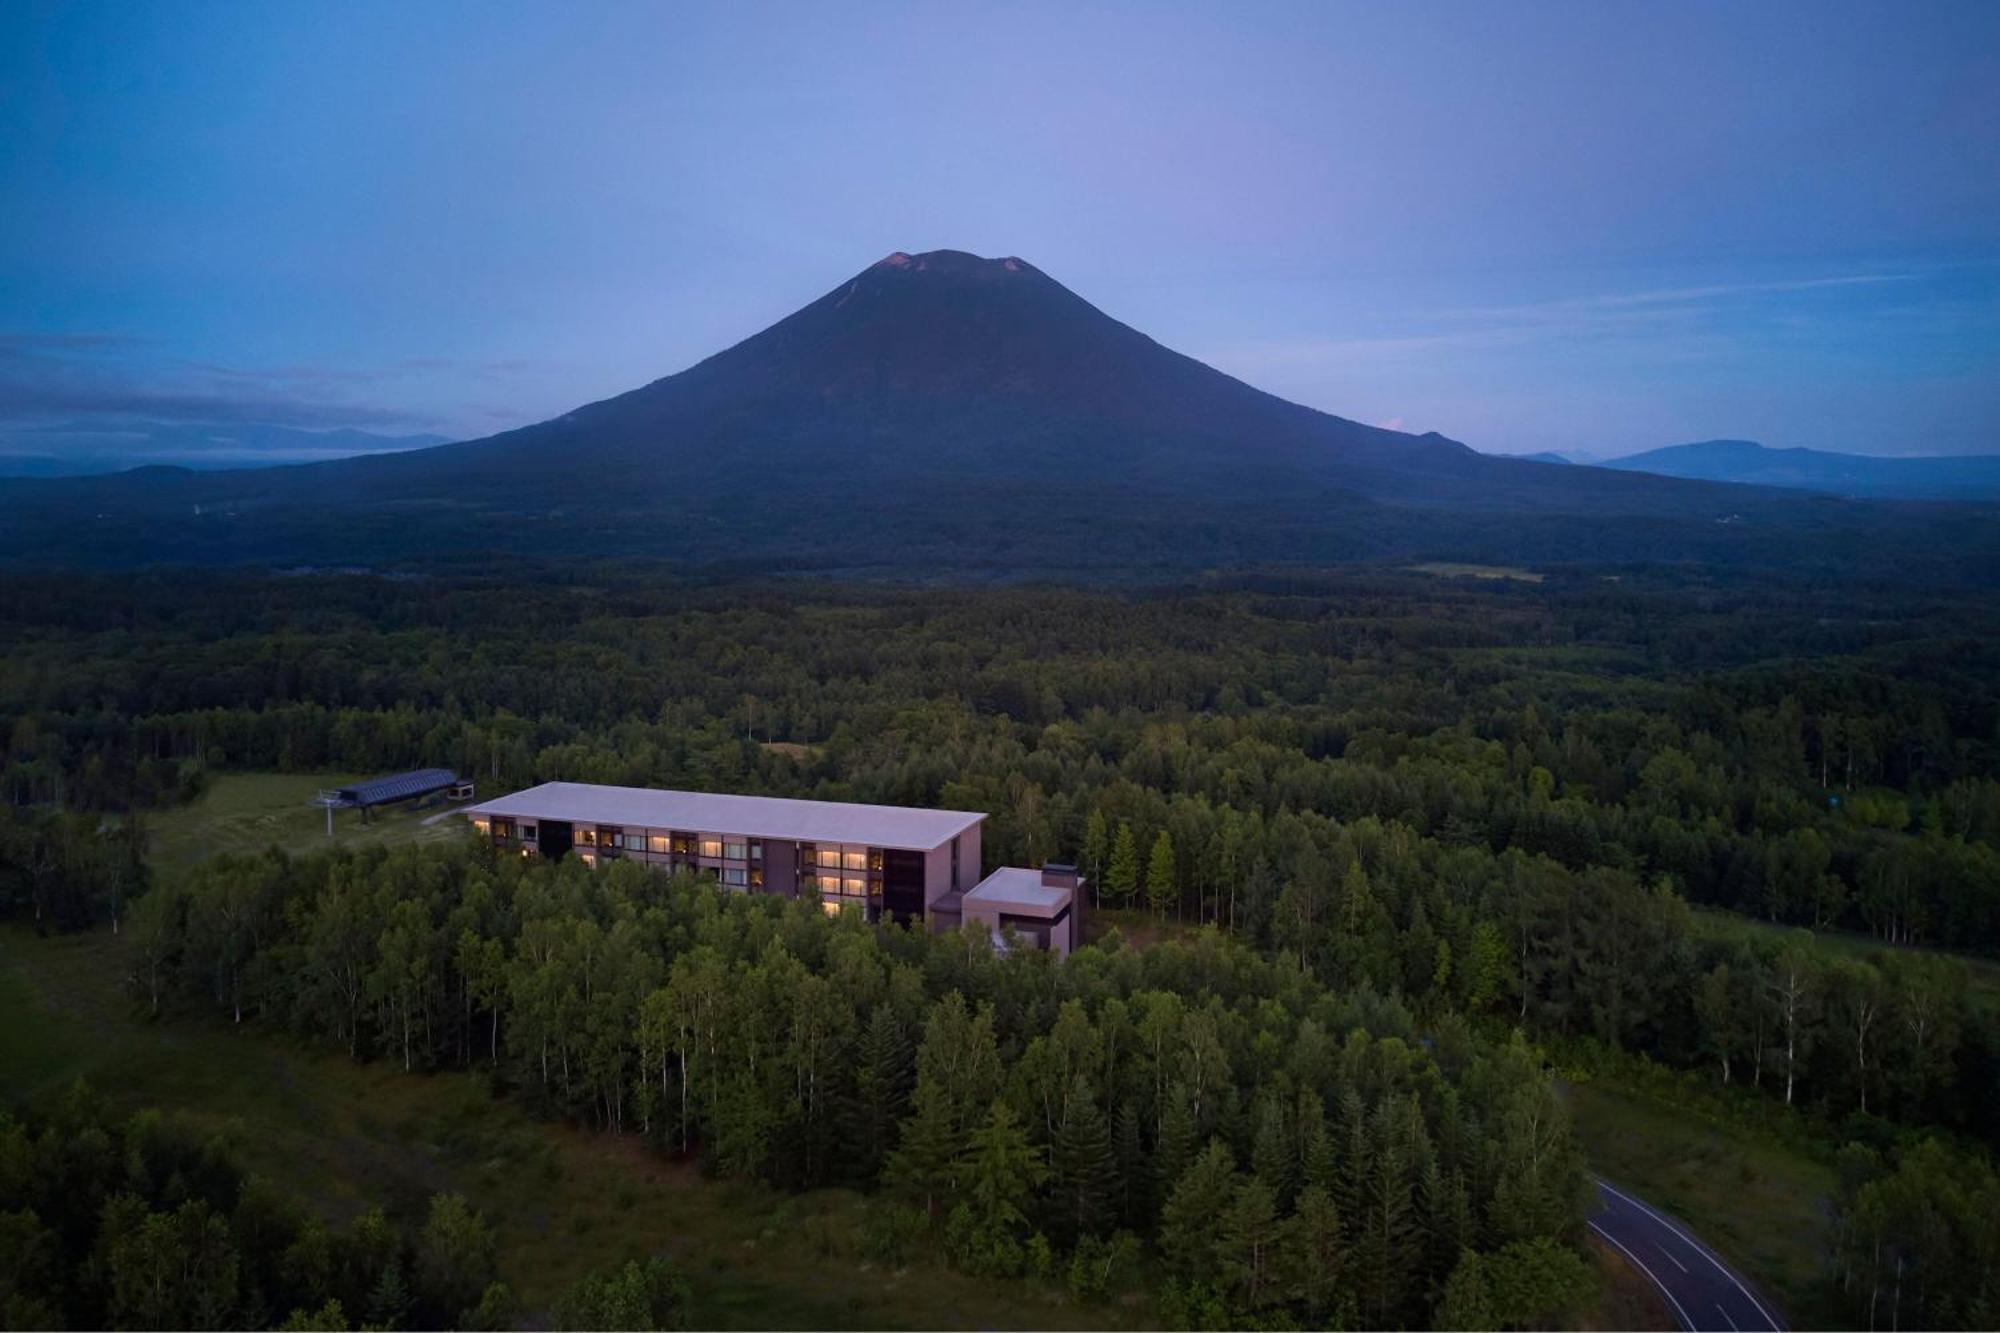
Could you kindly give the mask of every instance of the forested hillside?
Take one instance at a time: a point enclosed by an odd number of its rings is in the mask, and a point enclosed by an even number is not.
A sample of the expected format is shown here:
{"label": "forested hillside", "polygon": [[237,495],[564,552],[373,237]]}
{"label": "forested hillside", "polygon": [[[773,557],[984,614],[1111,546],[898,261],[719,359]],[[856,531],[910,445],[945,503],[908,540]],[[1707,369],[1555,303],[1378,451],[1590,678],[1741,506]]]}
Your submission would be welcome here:
{"label": "forested hillside", "polygon": [[[413,1070],[482,1061],[551,1113],[650,1135],[665,1149],[793,1187],[840,1179],[882,1188],[881,1227],[932,1229],[959,1264],[990,1272],[1117,1262],[1119,1231],[1184,1279],[1164,1297],[1187,1320],[1206,1307],[1395,1323],[1512,1306],[1519,1271],[1559,1294],[1565,1274],[1536,1238],[1575,1238],[1574,1156],[1540,1064],[1510,1029],[1578,1061],[1640,1059],[1702,1079],[1848,1150],[1834,1291],[1861,1318],[1888,1293],[1935,1324],[1984,1320],[2000,1020],[1959,953],[2000,951],[2000,642],[1992,605],[1845,585],[1671,581],[1641,574],[1470,582],[1388,571],[1237,578],[1150,592],[691,583],[623,568],[390,579],[356,576],[12,579],[0,592],[7,815],[0,884],[9,912],[56,927],[120,916],[134,951],[135,1003],[289,1028]],[[1078,857],[1108,901],[1221,931],[1200,944],[1089,952],[1063,969],[666,882],[493,862],[472,849],[219,861],[147,886],[145,813],[187,799],[223,768],[365,771],[453,763],[493,792],[556,777],[986,809],[990,863]],[[1337,1236],[1338,1281],[1309,1291],[1293,1266],[1314,1235]],[[1547,1134],[1535,1184],[1507,1183],[1527,1134]],[[1919,1234],[1911,1221],[1947,1176],[1959,1201]],[[1371,1273],[1408,1244],[1395,1288]]]}

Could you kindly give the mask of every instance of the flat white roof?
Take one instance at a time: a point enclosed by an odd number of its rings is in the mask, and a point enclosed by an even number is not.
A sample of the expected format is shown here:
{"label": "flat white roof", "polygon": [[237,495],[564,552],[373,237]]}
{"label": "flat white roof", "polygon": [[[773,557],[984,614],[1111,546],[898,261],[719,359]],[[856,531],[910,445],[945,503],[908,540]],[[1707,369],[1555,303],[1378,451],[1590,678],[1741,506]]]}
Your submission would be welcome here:
{"label": "flat white roof", "polygon": [[1050,917],[1071,901],[1071,888],[1043,885],[1040,870],[1020,867],[1002,867],[988,876],[963,896],[963,905],[970,906],[976,904],[1001,909],[1018,909]]}
{"label": "flat white roof", "polygon": [[552,782],[466,808],[467,816],[545,819],[564,822],[817,842],[840,842],[903,850],[930,851],[986,818],[983,813],[564,782]]}

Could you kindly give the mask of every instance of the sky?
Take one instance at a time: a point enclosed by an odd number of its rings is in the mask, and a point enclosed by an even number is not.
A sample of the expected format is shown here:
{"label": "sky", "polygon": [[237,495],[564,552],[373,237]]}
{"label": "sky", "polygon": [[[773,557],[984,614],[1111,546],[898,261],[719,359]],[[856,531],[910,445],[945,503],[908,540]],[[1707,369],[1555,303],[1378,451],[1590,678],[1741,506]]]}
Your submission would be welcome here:
{"label": "sky", "polygon": [[1263,388],[1354,419],[1444,434],[1492,452],[1564,451],[1605,456],[1717,436],[1877,454],[2000,452],[2000,3],[1972,3],[1098,4],[427,4],[56,4],[11,0],[0,21],[0,434],[66,441],[153,421],[253,454],[286,428],[473,437],[546,418],[677,370],[768,325],[891,251],[948,247],[1025,258],[1124,322]]}

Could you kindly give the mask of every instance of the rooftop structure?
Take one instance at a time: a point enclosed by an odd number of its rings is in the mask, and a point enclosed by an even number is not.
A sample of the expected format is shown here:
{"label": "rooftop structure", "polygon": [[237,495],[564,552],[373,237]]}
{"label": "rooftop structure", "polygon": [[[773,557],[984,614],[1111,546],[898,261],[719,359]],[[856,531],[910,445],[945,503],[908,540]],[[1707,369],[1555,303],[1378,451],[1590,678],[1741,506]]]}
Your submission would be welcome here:
{"label": "rooftop structure", "polygon": [[761,838],[859,843],[880,848],[927,851],[978,825],[987,816],[974,812],[560,782],[552,782],[475,806],[466,813],[491,817],[530,816],[542,819],[670,830],[715,830]]}
{"label": "rooftop structure", "polygon": [[461,785],[456,773],[451,769],[431,768],[360,781],[334,789],[330,793],[340,805],[365,808],[417,798]]}

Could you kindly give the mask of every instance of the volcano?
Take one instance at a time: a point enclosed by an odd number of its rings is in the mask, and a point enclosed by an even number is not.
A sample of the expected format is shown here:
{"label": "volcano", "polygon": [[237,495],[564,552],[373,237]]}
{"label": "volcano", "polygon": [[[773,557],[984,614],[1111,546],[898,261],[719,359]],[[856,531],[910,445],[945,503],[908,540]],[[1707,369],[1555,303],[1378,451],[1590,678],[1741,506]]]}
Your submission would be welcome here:
{"label": "volcano", "polygon": [[[1864,531],[1894,549],[1894,514],[1821,497],[1483,455],[1438,434],[1412,435],[1371,426],[1287,402],[1172,350],[1104,313],[1025,260],[939,250],[889,254],[773,326],[683,371],[545,422],[474,441],[333,462],[216,474],[152,468],[105,478],[0,482],[0,558],[119,564],[172,561],[363,563],[472,550],[558,555],[655,556],[698,565],[1011,575],[1363,559],[1782,561],[1839,557],[1837,541]],[[1926,524],[1972,523],[1963,553],[1992,550],[1990,514],[1926,515]]]}

